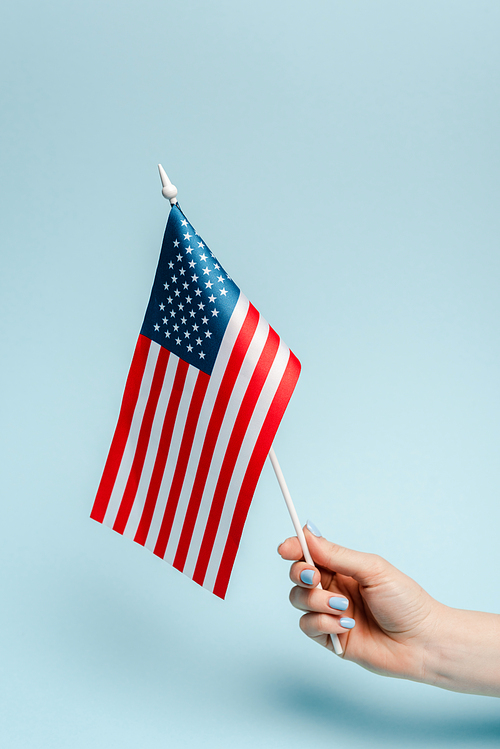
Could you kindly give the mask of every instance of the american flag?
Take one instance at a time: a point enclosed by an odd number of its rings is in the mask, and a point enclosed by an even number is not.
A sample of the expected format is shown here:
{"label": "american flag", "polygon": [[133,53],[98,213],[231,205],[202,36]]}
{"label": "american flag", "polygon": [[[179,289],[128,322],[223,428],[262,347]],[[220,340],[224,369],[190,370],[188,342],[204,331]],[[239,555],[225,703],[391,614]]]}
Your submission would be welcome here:
{"label": "american flag", "polygon": [[176,204],[171,207],[152,291],[126,383],[119,418],[91,515],[93,519],[136,541],[220,597],[224,599],[249,507],[268,452],[299,375],[300,362],[234,283]]}

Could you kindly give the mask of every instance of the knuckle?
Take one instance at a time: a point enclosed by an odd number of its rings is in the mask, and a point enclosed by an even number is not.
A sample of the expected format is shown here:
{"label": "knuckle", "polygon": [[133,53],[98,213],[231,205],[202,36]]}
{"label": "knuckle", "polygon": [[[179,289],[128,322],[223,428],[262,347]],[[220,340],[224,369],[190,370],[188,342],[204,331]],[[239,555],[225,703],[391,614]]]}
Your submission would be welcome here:
{"label": "knuckle", "polygon": [[386,560],[380,556],[376,554],[368,554],[369,560],[370,570],[373,576],[377,576],[382,574],[385,570],[387,566]]}
{"label": "knuckle", "polygon": [[292,582],[295,584],[298,582],[299,576],[299,562],[295,562],[291,565],[290,569],[289,576]]}
{"label": "knuckle", "polygon": [[316,620],[318,630],[323,633],[330,633],[332,626],[332,616],[327,614],[317,614],[317,622]]}
{"label": "knuckle", "polygon": [[318,632],[327,634],[331,632],[332,628],[332,617],[327,614],[313,613],[310,612],[305,614],[300,618],[299,623],[300,628],[307,636],[316,636]]}
{"label": "knuckle", "polygon": [[295,606],[297,601],[297,593],[299,590],[297,586],[291,588],[289,595],[289,600],[292,605]]}
{"label": "knuckle", "polygon": [[349,550],[344,547],[333,542],[332,541],[329,550],[329,561],[330,569],[335,569],[335,562],[341,561],[348,556]]}
{"label": "knuckle", "polygon": [[311,614],[305,614],[300,618],[299,622],[299,626],[302,632],[307,635],[309,636],[310,627],[311,621]]}
{"label": "knuckle", "polygon": [[302,610],[310,610],[314,608],[314,590],[308,590],[295,585],[290,591],[289,598],[290,602],[293,606]]}
{"label": "knuckle", "polygon": [[330,543],[329,552],[333,555],[337,555],[341,554],[345,551],[344,547],[343,547],[339,545],[334,542],[328,542]]}
{"label": "knuckle", "polygon": [[315,589],[309,590],[306,589],[304,592],[305,594],[304,598],[304,602],[307,608],[310,609],[314,608]]}

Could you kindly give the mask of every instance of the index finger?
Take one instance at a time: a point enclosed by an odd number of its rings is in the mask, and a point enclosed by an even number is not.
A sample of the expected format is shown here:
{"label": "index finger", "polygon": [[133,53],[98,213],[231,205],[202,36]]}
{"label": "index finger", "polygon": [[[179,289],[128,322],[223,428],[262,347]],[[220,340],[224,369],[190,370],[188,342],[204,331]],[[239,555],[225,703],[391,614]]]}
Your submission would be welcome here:
{"label": "index finger", "polygon": [[303,553],[298,538],[295,536],[288,538],[278,547],[278,552],[283,559],[290,561],[295,561],[303,559]]}

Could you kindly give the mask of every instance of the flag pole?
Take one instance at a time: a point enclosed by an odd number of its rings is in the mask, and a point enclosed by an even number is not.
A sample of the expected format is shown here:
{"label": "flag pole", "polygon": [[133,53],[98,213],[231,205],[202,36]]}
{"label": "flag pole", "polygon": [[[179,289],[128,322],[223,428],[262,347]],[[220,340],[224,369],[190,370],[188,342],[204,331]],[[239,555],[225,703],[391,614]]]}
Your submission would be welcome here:
{"label": "flag pole", "polygon": [[[314,562],[310,554],[305,536],[296,511],[281,468],[278,461],[273,447],[271,447],[269,454],[269,458],[273,467],[295,530],[306,562],[311,565],[315,566]],[[335,654],[342,655],[343,651],[340,641],[336,633],[330,635]],[[321,583],[316,587],[322,589]]]}
{"label": "flag pole", "polygon": [[[272,464],[282,492],[306,561],[309,564],[315,566],[308,548],[307,543],[288,489],[282,472],[278,462],[273,448],[271,447],[269,455]],[[176,197],[178,192],[177,188],[171,182],[161,164],[158,164],[159,173],[162,184],[162,194],[169,201],[172,206],[177,203]],[[332,633],[331,638],[335,654],[341,655],[343,651],[338,636]],[[321,583],[316,587],[322,588]]]}

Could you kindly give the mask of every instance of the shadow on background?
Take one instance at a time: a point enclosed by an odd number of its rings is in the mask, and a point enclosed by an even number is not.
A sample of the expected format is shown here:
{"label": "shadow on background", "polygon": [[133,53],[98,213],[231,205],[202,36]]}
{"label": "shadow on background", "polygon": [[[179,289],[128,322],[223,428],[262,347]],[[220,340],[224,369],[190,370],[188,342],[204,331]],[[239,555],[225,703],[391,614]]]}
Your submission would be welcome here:
{"label": "shadow on background", "polygon": [[423,716],[422,713],[383,710],[362,702],[357,702],[335,691],[296,683],[295,676],[274,682],[268,682],[269,691],[268,696],[281,710],[289,712],[324,728],[334,730],[341,727],[352,734],[365,735],[396,742],[400,741],[417,743],[430,739],[458,743],[467,742],[500,744],[500,718],[460,716],[448,716],[441,718],[434,715]]}

